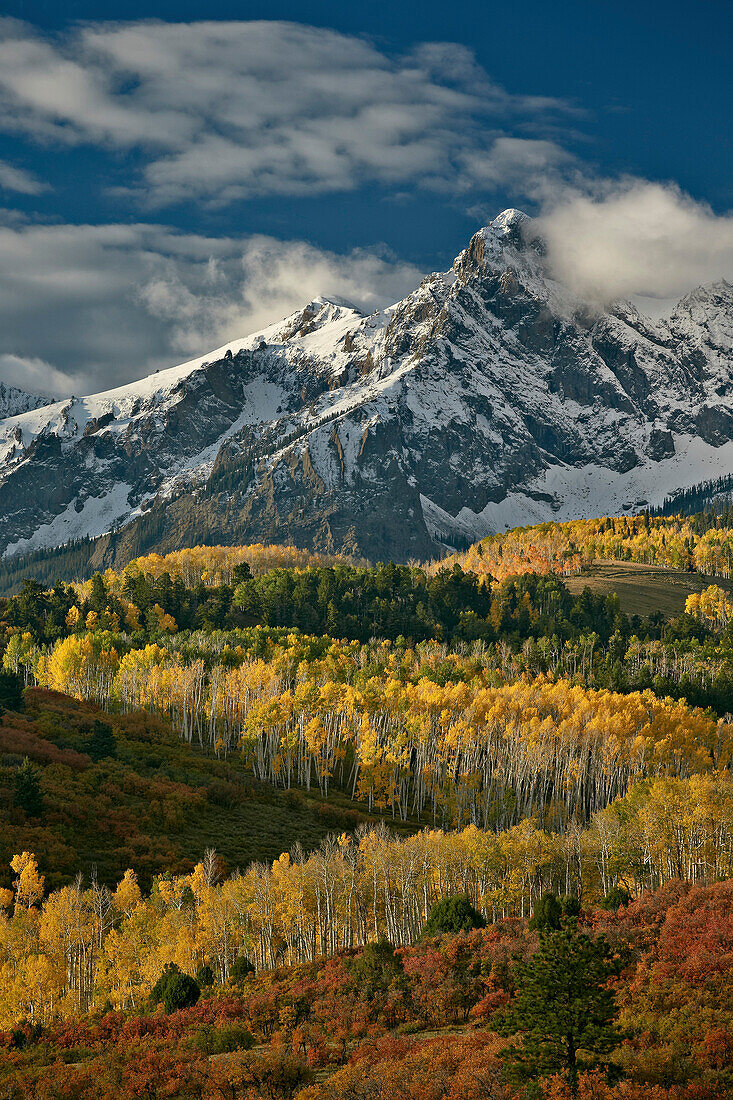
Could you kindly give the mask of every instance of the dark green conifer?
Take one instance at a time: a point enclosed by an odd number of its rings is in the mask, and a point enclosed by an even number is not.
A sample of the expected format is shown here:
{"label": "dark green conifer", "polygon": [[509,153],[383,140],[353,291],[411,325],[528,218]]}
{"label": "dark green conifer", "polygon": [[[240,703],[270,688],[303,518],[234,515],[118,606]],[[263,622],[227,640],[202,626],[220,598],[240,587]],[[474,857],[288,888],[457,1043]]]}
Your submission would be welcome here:
{"label": "dark green conifer", "polygon": [[622,960],[614,957],[604,937],[592,938],[567,922],[560,929],[541,932],[539,949],[530,959],[514,964],[513,975],[517,991],[513,1003],[493,1018],[492,1029],[516,1040],[502,1052],[509,1079],[528,1081],[560,1072],[565,1074],[573,1095],[577,1095],[579,1072],[607,1065],[609,1055],[623,1038],[615,1022],[618,1012],[609,982],[621,970]]}
{"label": "dark green conifer", "polygon": [[14,782],[15,804],[24,811],[30,817],[39,817],[43,808],[43,800],[38,773],[27,756],[15,773]]}
{"label": "dark green conifer", "polygon": [[116,754],[116,740],[111,726],[99,719],[95,719],[92,732],[85,745],[85,751],[95,763],[106,758],[114,758]]}
{"label": "dark green conifer", "polygon": [[456,895],[438,901],[432,908],[422,933],[422,938],[428,938],[444,934],[455,934],[485,927],[486,923],[482,915],[471,903],[467,895]]}

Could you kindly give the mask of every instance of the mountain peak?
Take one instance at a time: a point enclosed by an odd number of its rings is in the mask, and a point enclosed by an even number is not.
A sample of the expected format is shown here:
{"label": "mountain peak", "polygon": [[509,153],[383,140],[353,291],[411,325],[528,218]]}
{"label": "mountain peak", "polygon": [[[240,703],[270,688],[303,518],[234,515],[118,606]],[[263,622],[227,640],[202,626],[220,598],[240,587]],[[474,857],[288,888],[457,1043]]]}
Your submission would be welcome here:
{"label": "mountain peak", "polygon": [[328,325],[332,322],[341,320],[346,316],[353,316],[357,321],[365,316],[354,304],[336,296],[317,296],[302,309],[292,315],[284,321],[278,335],[280,341],[285,342],[295,337],[304,337]]}
{"label": "mountain peak", "polygon": [[0,553],[13,554],[132,524],[130,539],[142,548],[171,549],[183,542],[289,541],[318,547],[354,545],[374,560],[408,560],[518,524],[626,511],[662,502],[666,494],[733,469],[733,289],[723,281],[695,292],[669,321],[648,321],[626,303],[591,311],[551,276],[524,212],[508,208],[474,235],[449,272],[431,275],[399,303],[368,317],[339,297],[320,295],[289,317],[204,357],[113,391],[23,414],[0,425]]}
{"label": "mountain peak", "polygon": [[522,211],[515,208],[507,208],[491,221],[489,228],[503,236],[507,236],[515,232],[523,230],[524,226],[532,220],[527,214]]}
{"label": "mountain peak", "polygon": [[320,309],[324,307],[331,306],[341,309],[347,309],[359,313],[363,312],[358,307],[348,300],[336,295],[318,295],[308,304],[307,309]]}

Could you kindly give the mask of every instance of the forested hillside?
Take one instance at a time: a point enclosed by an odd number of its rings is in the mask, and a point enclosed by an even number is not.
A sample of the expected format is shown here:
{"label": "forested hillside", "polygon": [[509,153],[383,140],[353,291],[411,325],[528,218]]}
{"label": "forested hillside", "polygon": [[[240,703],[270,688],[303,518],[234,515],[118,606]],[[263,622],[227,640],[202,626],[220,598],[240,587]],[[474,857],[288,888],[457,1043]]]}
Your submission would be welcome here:
{"label": "forested hillside", "polygon": [[[76,584],[25,582],[20,593],[0,601],[0,905],[0,1042],[7,1052],[0,1097],[223,1097],[370,1100],[378,1083],[383,1100],[563,1100],[565,1096],[708,1100],[729,1095],[732,1040],[730,887],[733,876],[733,596],[726,590],[728,531],[699,521],[643,518],[522,529],[478,545],[459,559],[428,567],[366,564],[276,547],[206,547],[144,557]],[[568,590],[563,575],[598,557],[654,560],[677,554],[668,564],[708,574],[676,617],[628,615],[615,595]],[[575,1043],[572,1066],[536,1038],[549,1024],[522,983],[541,983],[546,967],[567,967],[569,990],[584,1017],[594,995],[604,1026]],[[681,937],[700,946],[685,979],[675,961]],[[428,1066],[438,1066],[436,1092],[423,1092]],[[596,995],[584,977],[590,966],[600,975]]]}
{"label": "forested hillside", "polygon": [[[139,557],[131,553],[124,560],[136,564],[147,573],[158,575],[165,570],[172,576],[183,575],[192,576],[194,571],[197,579],[230,579],[233,568],[238,564],[246,562],[254,574],[276,567],[305,567],[309,565],[326,565],[356,560],[344,555],[311,552],[291,546],[252,544],[241,546],[197,546],[162,555],[154,553]],[[50,585],[61,579],[68,582],[88,580],[95,571],[103,571],[115,557],[113,549],[116,532],[97,538],[82,538],[54,548],[14,556],[0,560],[0,595],[12,595],[19,590],[26,579]]]}
{"label": "forested hillside", "polygon": [[174,733],[169,724],[145,712],[102,714],[96,707],[55,692],[29,688],[21,713],[7,709],[0,719],[0,886],[10,885],[10,859],[15,852],[32,847],[43,867],[47,885],[54,888],[71,882],[80,871],[109,887],[133,865],[144,888],[149,888],[155,874],[191,870],[206,846],[216,844],[222,864],[232,871],[255,860],[272,860],[299,841],[310,850],[334,829],[352,829],[366,817],[341,801],[332,804],[298,795],[286,796],[259,782],[236,753],[225,762],[189,747]]}
{"label": "forested hillside", "polygon": [[[449,898],[449,891],[475,879],[480,866],[459,849],[436,866],[449,873],[420,940],[403,948],[375,938],[364,948],[348,945],[308,962],[253,971],[237,939],[226,936],[251,911],[255,921],[267,918],[268,895],[259,891],[248,905],[246,879],[217,883],[214,857],[199,864],[187,881],[163,876],[148,899],[142,896],[131,871],[113,893],[76,885],[49,897],[39,915],[35,903],[43,887],[32,860],[19,858],[15,916],[3,925],[4,943],[39,945],[42,953],[25,957],[12,990],[31,1017],[1,1034],[0,1095],[9,1100],[32,1095],[40,1100],[126,1100],[149,1098],[301,1100],[526,1100],[725,1100],[731,1092],[731,882],[696,885],[676,879],[631,901],[622,888],[609,893],[599,905],[585,905],[545,892],[530,921],[515,916],[485,923],[465,895]],[[302,892],[322,877],[302,877],[283,860],[272,870],[278,874],[276,903],[299,912]],[[98,974],[100,998],[108,991],[113,999],[87,1011],[90,980]],[[268,944],[281,961],[291,945],[278,934]],[[379,858],[379,848],[369,835],[362,859]],[[366,875],[366,915],[374,894]],[[340,864],[348,878],[348,846]],[[576,1031],[568,1030],[568,1013],[577,1020]],[[264,934],[243,942],[267,944]],[[420,862],[420,845],[407,858]],[[75,975],[64,987],[62,973]]]}
{"label": "forested hillside", "polygon": [[726,578],[733,576],[733,530],[728,526],[729,510],[724,509],[688,516],[656,516],[645,513],[638,515],[542,524],[516,529],[481,540],[462,553],[452,555],[440,562],[441,569],[457,563],[466,570],[497,579],[529,572],[541,574],[573,575],[597,559],[638,562]]}

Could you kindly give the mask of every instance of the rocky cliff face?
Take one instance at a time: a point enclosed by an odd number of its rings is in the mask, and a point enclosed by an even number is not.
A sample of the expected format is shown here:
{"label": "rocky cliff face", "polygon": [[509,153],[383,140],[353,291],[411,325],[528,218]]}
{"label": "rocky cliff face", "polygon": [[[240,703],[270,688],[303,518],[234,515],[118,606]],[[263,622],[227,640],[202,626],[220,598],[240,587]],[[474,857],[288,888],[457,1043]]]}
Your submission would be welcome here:
{"label": "rocky cliff face", "polygon": [[275,541],[354,550],[373,558],[424,557],[514,524],[624,511],[660,502],[668,492],[733,470],[733,287],[724,282],[697,290],[681,301],[668,321],[653,323],[624,302],[603,312],[576,299],[553,278],[529,218],[508,210],[475,235],[447,273],[430,275],[406,300],[366,318],[346,302],[319,299],[288,319],[198,360],[109,392],[33,410],[0,421],[0,550],[8,554],[126,526],[119,543],[132,553],[153,544],[164,550],[196,541]]}
{"label": "rocky cliff face", "polygon": [[52,397],[46,394],[28,392],[0,381],[0,420],[15,416],[21,413],[39,408],[52,403]]}

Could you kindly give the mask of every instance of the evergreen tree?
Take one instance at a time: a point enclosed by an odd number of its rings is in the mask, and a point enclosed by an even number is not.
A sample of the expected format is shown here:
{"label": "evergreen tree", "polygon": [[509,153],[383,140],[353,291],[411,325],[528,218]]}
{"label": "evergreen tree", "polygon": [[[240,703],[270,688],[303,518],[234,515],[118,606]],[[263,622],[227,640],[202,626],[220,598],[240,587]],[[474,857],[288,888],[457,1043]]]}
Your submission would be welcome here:
{"label": "evergreen tree", "polygon": [[0,715],[7,710],[14,711],[20,711],[24,708],[23,680],[20,675],[9,670],[0,669]]}
{"label": "evergreen tree", "polygon": [[235,984],[240,984],[244,981],[251,975],[255,973],[255,968],[245,955],[241,955],[234,961],[229,970],[229,981]]}
{"label": "evergreen tree", "polygon": [[235,587],[242,582],[250,580],[252,576],[251,568],[247,562],[241,562],[235,566],[232,574],[233,584]]}
{"label": "evergreen tree", "polygon": [[512,1044],[502,1052],[508,1077],[520,1080],[529,1080],[564,1072],[573,1094],[577,1095],[579,1071],[607,1064],[607,1057],[623,1037],[615,1023],[618,1010],[608,981],[620,972],[622,960],[614,958],[604,936],[593,939],[566,923],[559,931],[541,932],[540,947],[530,959],[515,964],[513,975],[517,990],[513,1003],[494,1017],[492,1026],[499,1034],[520,1039],[520,1044]]}
{"label": "evergreen tree", "polygon": [[116,754],[116,740],[112,729],[110,725],[98,719],[95,719],[92,733],[85,745],[84,750],[95,763],[106,758],[114,758]]}
{"label": "evergreen tree", "polygon": [[629,892],[621,886],[616,885],[607,893],[599,904],[600,908],[613,911],[617,911],[619,908],[628,906],[632,900]]}
{"label": "evergreen tree", "polygon": [[570,921],[576,922],[580,915],[581,909],[581,903],[579,898],[574,895],[564,895],[559,899],[564,918]]}
{"label": "evergreen tree", "polygon": [[394,947],[386,938],[381,938],[375,943],[370,943],[365,946],[361,955],[350,966],[352,977],[357,988],[368,997],[372,997],[379,993],[385,993],[396,979],[403,975],[404,967],[400,956],[396,955]]}
{"label": "evergreen tree", "polygon": [[201,989],[212,987],[215,983],[215,976],[212,969],[209,964],[203,964],[198,970],[196,974],[196,981]]}
{"label": "evergreen tree", "polygon": [[107,603],[107,592],[104,579],[98,570],[92,575],[91,590],[89,601],[89,607],[93,610],[99,613],[105,610]]}
{"label": "evergreen tree", "polygon": [[196,980],[184,972],[174,963],[169,963],[165,967],[158,980],[153,987],[150,994],[150,1000],[153,1005],[163,1003],[165,1012],[169,1014],[183,1008],[190,1007],[196,1004],[200,997],[201,990]]}
{"label": "evergreen tree", "polygon": [[172,976],[166,984],[163,994],[163,1003],[166,1014],[170,1014],[185,1008],[191,1007],[197,1003],[201,994],[201,990],[195,979],[186,973],[179,973]]}
{"label": "evergreen tree", "polygon": [[423,930],[421,938],[428,938],[444,934],[455,934],[485,927],[486,923],[482,915],[471,903],[467,895],[458,895],[440,900],[433,906]]}
{"label": "evergreen tree", "polygon": [[167,963],[160,976],[152,988],[149,997],[151,1004],[156,1005],[162,1003],[165,990],[170,980],[176,975],[183,973],[176,963]]}
{"label": "evergreen tree", "polygon": [[554,893],[546,891],[535,904],[533,914],[529,922],[529,928],[541,933],[560,929],[563,909],[561,903]]}
{"label": "evergreen tree", "polygon": [[31,763],[28,757],[25,757],[22,765],[16,772],[14,779],[15,799],[15,804],[22,809],[31,817],[39,817],[43,808],[43,797],[41,791],[38,773]]}

